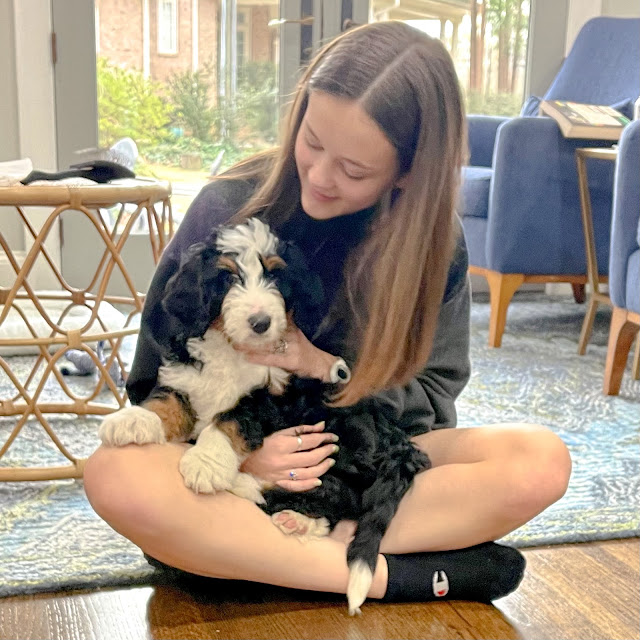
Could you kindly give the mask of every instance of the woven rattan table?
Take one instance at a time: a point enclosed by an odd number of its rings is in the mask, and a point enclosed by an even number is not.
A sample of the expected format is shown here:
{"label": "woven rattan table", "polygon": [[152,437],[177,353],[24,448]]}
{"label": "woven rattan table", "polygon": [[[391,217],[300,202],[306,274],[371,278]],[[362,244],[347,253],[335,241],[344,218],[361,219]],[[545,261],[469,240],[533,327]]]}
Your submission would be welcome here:
{"label": "woven rattan table", "polygon": [[[137,333],[137,323],[131,321],[142,311],[144,295],[137,291],[121,253],[134,228],[146,220],[151,251],[155,264],[173,233],[173,221],[170,202],[171,188],[169,183],[139,180],[128,180],[104,185],[84,185],[56,184],[0,187],[0,207],[14,209],[27,242],[27,249],[20,254],[9,246],[8,224],[0,225],[0,260],[9,261],[13,282],[0,282],[0,375],[14,386],[12,393],[0,392],[0,419],[6,418],[0,437],[0,481],[43,480],[81,477],[85,460],[75,457],[61,441],[47,419],[46,414],[105,415],[125,405],[127,393],[116,384],[108,372],[115,362],[124,375],[124,365],[119,352],[124,337]],[[80,288],[66,281],[45,243],[50,234],[59,233],[59,221],[64,213],[66,220],[77,221],[79,216],[89,220],[93,235],[99,236],[100,247],[95,272],[87,273],[86,281]],[[3,458],[30,418],[37,420],[59,450],[69,461],[69,465],[50,467],[19,467],[3,464]],[[97,368],[97,382],[91,394],[83,398],[72,391],[57,365],[68,349],[77,349],[89,353]],[[34,351],[34,364],[29,375],[22,380],[10,369],[9,360],[1,355],[3,348],[28,348]],[[39,291],[30,281],[35,261],[44,262],[56,285],[55,290]],[[29,337],[3,337],[2,326],[10,312],[19,314]],[[107,325],[101,317],[101,303],[117,307],[124,319],[122,326],[115,329]],[[62,401],[48,402],[41,397],[46,384],[52,375],[60,386]],[[119,273],[126,284],[126,295],[109,295],[107,290],[113,273]],[[65,328],[65,318],[78,307],[87,318],[82,327]],[[21,301],[35,308],[40,327],[46,321],[46,332],[37,332],[33,319],[24,312]],[[101,362],[92,347],[99,340],[110,347],[106,362]],[[108,388],[117,402],[107,403],[96,398]],[[33,211],[44,212],[44,222],[36,226],[29,216]],[[51,315],[47,310],[48,304],[63,305],[63,313]]]}

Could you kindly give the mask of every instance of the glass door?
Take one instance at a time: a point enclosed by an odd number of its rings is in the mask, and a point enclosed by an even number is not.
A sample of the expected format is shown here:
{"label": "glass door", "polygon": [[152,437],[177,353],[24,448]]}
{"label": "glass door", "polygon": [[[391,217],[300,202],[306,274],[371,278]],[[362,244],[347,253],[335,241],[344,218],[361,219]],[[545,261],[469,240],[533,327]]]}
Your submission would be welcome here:
{"label": "glass door", "polygon": [[531,4],[528,0],[371,0],[371,21],[395,19],[407,22],[444,42],[452,56],[466,97],[468,113],[514,116],[519,113],[523,102],[524,93]]}
{"label": "glass door", "polygon": [[279,31],[268,25],[279,17],[278,0],[95,0],[95,9],[99,146],[104,149],[119,145],[135,157],[135,174],[168,180],[173,184],[174,215],[178,223],[195,195],[210,178],[243,157],[274,145],[277,132]]}
{"label": "glass door", "polygon": [[135,174],[169,180],[173,186],[173,210],[178,223],[196,194],[210,178],[241,159],[276,144],[280,111],[292,90],[299,70],[323,41],[338,34],[345,18],[367,21],[367,0],[95,0],[95,40],[96,44],[99,147],[116,149],[135,158]]}

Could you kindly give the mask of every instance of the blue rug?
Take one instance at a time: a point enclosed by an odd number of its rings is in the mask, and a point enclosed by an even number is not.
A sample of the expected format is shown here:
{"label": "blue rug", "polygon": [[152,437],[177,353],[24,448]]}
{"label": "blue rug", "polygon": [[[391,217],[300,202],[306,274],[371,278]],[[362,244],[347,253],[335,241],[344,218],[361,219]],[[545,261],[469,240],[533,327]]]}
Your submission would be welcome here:
{"label": "blue rug", "polygon": [[[472,344],[473,378],[458,402],[460,426],[472,426],[500,422],[532,422],[548,425],[567,443],[573,458],[574,468],[569,490],[563,499],[503,541],[520,547],[639,536],[640,532],[640,447],[638,439],[640,422],[640,384],[630,378],[630,362],[619,397],[606,397],[601,394],[610,310],[598,311],[593,336],[585,356],[577,356],[577,342],[585,308],[566,298],[549,298],[534,294],[519,294],[510,307],[502,349],[487,348],[489,307],[486,297],[475,296],[472,311]],[[91,510],[79,481],[0,483],[0,596],[67,589],[137,584],[150,582],[153,571],[137,548],[108,527]],[[28,424],[3,460],[3,465],[65,464],[38,424]],[[98,419],[61,417],[51,421],[66,446],[76,455],[87,456],[97,445]],[[6,439],[13,421],[0,420],[0,444]],[[15,372],[26,368],[28,363],[24,358],[11,358]],[[90,381],[78,378],[72,383],[79,391]],[[55,383],[47,388],[46,395],[56,396]],[[0,398],[6,385],[0,377]]]}

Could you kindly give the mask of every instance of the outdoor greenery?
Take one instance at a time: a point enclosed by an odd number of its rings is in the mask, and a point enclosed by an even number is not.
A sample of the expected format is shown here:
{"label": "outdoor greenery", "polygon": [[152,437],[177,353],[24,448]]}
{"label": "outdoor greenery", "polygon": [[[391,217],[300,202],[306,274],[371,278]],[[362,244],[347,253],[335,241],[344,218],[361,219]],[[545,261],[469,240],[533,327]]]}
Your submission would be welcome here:
{"label": "outdoor greenery", "polygon": [[101,147],[109,147],[120,138],[131,137],[141,150],[152,147],[167,139],[172,109],[163,96],[162,88],[160,84],[144,77],[139,71],[122,68],[112,64],[104,58],[99,58],[97,62],[97,79],[99,126],[99,143]]}
{"label": "outdoor greenery", "polygon": [[211,103],[211,96],[213,92],[213,71],[210,64],[196,71],[185,71],[181,73],[173,74],[168,83],[170,102],[173,108],[173,123],[175,127],[183,128],[199,141],[205,143],[212,142],[217,116],[216,110]]}
{"label": "outdoor greenery", "polygon": [[[98,58],[99,140],[101,147],[109,147],[120,138],[131,137],[138,146],[141,163],[191,168],[185,160],[197,158],[195,165],[206,169],[223,159],[223,169],[244,156],[274,144],[277,138],[278,114],[279,109],[276,64],[268,61],[246,61],[238,69],[235,95],[220,95],[215,65],[206,65],[195,71],[187,70],[172,74],[167,82],[153,81],[138,71],[120,67],[103,58]],[[466,93],[467,112],[509,116],[518,114],[523,100],[521,90],[525,60],[530,0],[477,0],[470,4],[471,32],[468,82],[461,78],[463,86],[469,87]]]}
{"label": "outdoor greenery", "polygon": [[513,116],[519,113],[523,102],[520,94],[504,93],[486,94],[476,91],[470,91],[466,96],[466,109],[468,114],[489,114],[497,116]]}
{"label": "outdoor greenery", "polygon": [[237,91],[234,99],[217,96],[214,71],[208,65],[195,72],[187,71],[173,74],[166,84],[144,78],[142,72],[121,68],[100,57],[98,61],[98,98],[100,145],[107,148],[120,138],[127,136],[136,141],[143,163],[148,162],[179,166],[184,155],[198,155],[206,168],[219,158],[224,150],[224,166],[228,166],[246,154],[273,145],[277,135],[277,115],[278,103],[274,64],[269,62],[249,62],[244,65],[239,74]]}

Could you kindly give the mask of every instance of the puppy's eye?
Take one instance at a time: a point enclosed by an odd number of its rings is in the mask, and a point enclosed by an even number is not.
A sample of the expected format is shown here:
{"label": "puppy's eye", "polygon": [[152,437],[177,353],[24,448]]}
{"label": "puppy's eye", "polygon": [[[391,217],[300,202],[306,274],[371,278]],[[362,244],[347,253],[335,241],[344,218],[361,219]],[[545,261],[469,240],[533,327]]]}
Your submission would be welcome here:
{"label": "puppy's eye", "polygon": [[217,265],[219,270],[231,272],[231,274],[238,275],[239,269],[237,263],[231,258],[227,256],[221,256],[218,260]]}
{"label": "puppy's eye", "polygon": [[264,257],[262,261],[265,271],[273,273],[273,272],[282,271],[287,266],[285,261],[278,255]]}

